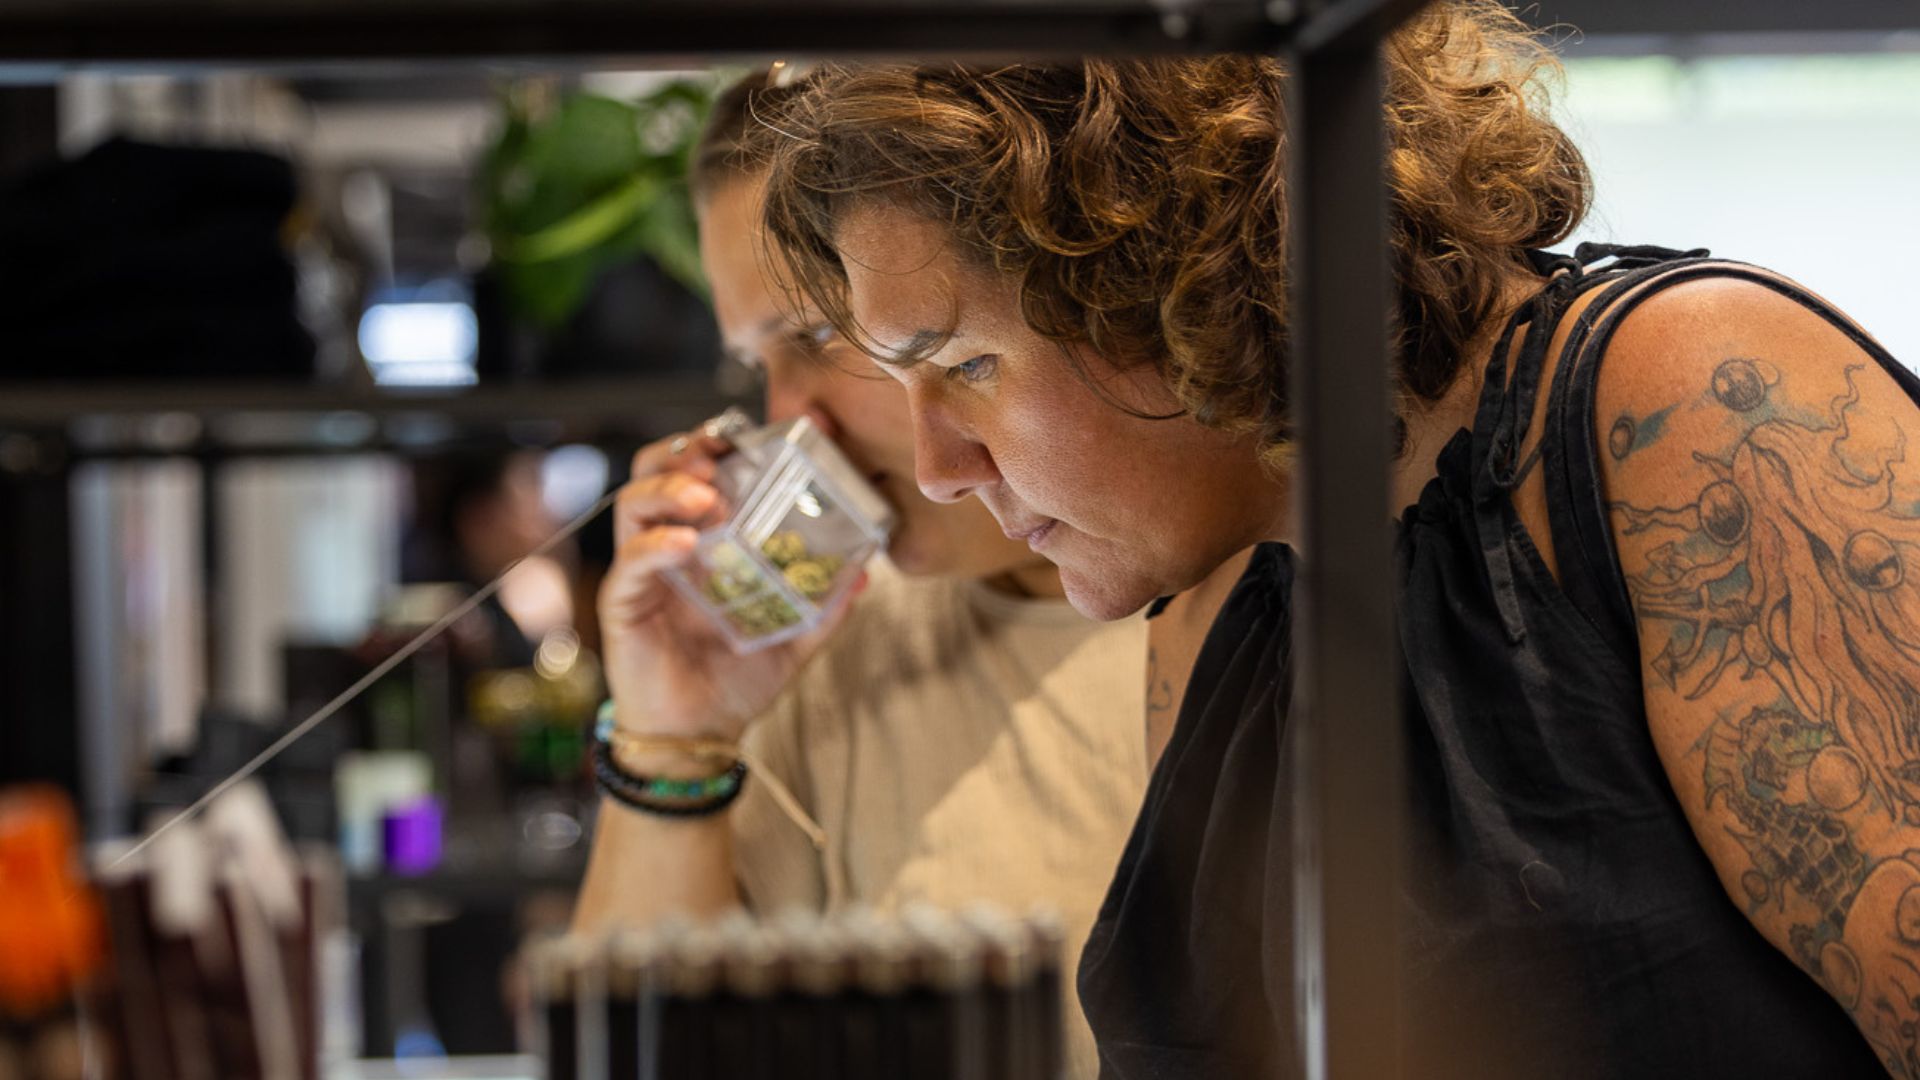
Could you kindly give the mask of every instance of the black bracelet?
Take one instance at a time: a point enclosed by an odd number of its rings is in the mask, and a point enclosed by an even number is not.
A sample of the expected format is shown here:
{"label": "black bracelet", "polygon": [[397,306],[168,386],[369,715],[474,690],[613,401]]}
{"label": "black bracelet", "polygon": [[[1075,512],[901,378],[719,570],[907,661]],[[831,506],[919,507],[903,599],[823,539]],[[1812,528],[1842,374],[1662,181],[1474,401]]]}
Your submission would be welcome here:
{"label": "black bracelet", "polygon": [[[700,817],[715,814],[729,806],[743,790],[748,768],[744,760],[737,761],[725,772],[713,777],[686,781],[636,776],[621,769],[614,761],[608,742],[597,739],[592,742],[591,757],[597,786],[606,795],[631,808],[652,814],[677,817]],[[693,799],[697,801],[663,801],[668,799]]]}

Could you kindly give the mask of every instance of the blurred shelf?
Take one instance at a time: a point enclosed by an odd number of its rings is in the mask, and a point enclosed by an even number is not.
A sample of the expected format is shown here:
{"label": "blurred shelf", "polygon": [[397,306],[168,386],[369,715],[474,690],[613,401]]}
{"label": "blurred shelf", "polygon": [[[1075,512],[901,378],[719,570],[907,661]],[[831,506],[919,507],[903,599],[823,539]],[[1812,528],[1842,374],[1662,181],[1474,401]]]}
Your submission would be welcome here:
{"label": "blurred shelf", "polygon": [[182,413],[200,416],[250,412],[317,413],[359,412],[374,415],[433,413],[461,420],[496,421],[526,418],[604,419],[723,406],[730,400],[705,376],[669,376],[630,380],[591,380],[529,384],[506,384],[446,389],[343,389],[297,383],[187,380],[51,382],[33,381],[0,382],[0,423],[36,424],[94,415]]}
{"label": "blurred shelf", "polygon": [[532,1056],[503,1055],[470,1057],[385,1059],[342,1062],[331,1066],[326,1074],[327,1080],[538,1080],[546,1074],[544,1065]]}
{"label": "blurred shelf", "polygon": [[[632,442],[687,429],[741,400],[724,393],[709,376],[684,375],[634,379],[499,385],[454,389],[348,389],[275,382],[195,381],[0,382],[0,436],[10,431],[61,444],[63,453],[85,457],[240,453],[255,455],[425,450],[462,442],[506,440],[533,445],[575,441]],[[11,462],[0,453],[0,467]]]}
{"label": "blurred shelf", "polygon": [[513,904],[525,898],[531,890],[545,888],[571,893],[577,889],[587,867],[583,851],[580,858],[559,860],[534,869],[507,866],[454,870],[439,870],[415,876],[389,874],[349,875],[346,880],[350,906],[371,918],[376,905],[396,896],[453,904]]}

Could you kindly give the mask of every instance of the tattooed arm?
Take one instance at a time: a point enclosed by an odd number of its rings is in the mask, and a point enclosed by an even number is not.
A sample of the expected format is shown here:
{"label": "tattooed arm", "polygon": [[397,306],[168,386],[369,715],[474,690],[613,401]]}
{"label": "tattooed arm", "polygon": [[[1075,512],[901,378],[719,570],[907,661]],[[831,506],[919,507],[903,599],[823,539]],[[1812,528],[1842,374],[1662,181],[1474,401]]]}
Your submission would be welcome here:
{"label": "tattooed arm", "polygon": [[1920,436],[1920,411],[1872,358],[1811,311],[1750,282],[1706,281],[1679,285],[1651,300],[1624,325],[1602,370],[1596,408],[1612,525],[1638,623],[1650,726],[1670,779],[1726,889],[1757,928],[1845,1007],[1893,1075],[1920,1080],[1920,453],[1907,459],[1908,437]]}

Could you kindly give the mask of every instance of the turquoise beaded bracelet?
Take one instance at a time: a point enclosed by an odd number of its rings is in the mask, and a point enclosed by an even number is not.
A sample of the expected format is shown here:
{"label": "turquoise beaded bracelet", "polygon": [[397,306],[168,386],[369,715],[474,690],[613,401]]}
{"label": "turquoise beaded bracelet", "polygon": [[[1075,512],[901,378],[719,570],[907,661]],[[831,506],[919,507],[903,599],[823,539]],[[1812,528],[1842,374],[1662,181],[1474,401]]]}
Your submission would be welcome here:
{"label": "turquoise beaded bracelet", "polygon": [[726,807],[740,794],[747,772],[746,761],[738,760],[724,772],[709,777],[686,779],[638,776],[625,771],[613,759],[611,744],[616,733],[612,703],[611,699],[602,705],[596,722],[592,759],[596,781],[603,792],[625,804],[650,813],[678,816],[701,816],[714,813]]}

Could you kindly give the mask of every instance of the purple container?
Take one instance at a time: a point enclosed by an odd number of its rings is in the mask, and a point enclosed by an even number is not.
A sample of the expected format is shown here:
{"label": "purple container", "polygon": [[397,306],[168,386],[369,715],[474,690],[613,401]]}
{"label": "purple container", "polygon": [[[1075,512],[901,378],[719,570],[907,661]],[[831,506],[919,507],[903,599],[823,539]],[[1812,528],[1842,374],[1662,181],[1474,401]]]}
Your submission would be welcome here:
{"label": "purple container", "polygon": [[438,866],[442,858],[443,813],[437,801],[430,795],[392,806],[383,817],[383,836],[386,867],[389,872],[403,876],[416,876],[430,872]]}

